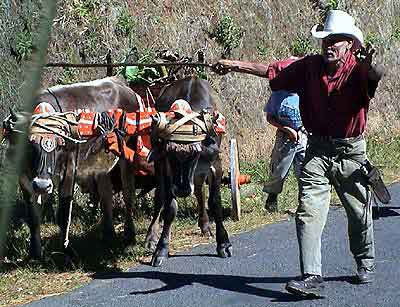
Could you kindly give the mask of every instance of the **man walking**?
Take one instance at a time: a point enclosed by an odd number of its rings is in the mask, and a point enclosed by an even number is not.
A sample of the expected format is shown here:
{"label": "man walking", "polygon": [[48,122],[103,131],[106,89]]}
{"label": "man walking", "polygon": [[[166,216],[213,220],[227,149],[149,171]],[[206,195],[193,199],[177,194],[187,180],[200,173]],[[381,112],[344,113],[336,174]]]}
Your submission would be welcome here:
{"label": "man walking", "polygon": [[[264,108],[266,118],[269,123],[277,128],[274,146],[272,150],[270,164],[270,174],[268,182],[264,186],[263,191],[269,194],[265,204],[265,209],[270,212],[279,212],[278,200],[278,196],[282,191],[284,182],[293,163],[295,176],[298,181],[302,164],[305,156],[305,152],[307,141],[307,136],[300,117],[299,102],[299,97],[296,93],[292,93],[282,90],[278,91],[273,91],[269,99]],[[283,69],[299,58],[292,57],[291,58],[269,66],[268,74],[268,78],[272,79]]]}
{"label": "man walking", "polygon": [[[295,92],[299,94],[301,116],[305,128],[310,134],[300,180],[299,204],[296,215],[297,236],[299,245],[301,279],[288,282],[286,288],[289,292],[309,297],[317,297],[322,295],[323,284],[321,258],[321,238],[329,208],[331,185],[333,185],[345,209],[348,220],[348,231],[350,246],[357,268],[356,280],[361,284],[374,281],[374,260],[375,256],[371,208],[369,204],[369,193],[365,179],[360,171],[360,167],[366,160],[366,143],[364,136],[370,99],[373,97],[382,73],[371,63],[374,50],[362,48],[363,36],[361,30],[356,26],[353,18],[343,11],[333,10],[328,12],[324,26],[317,25],[313,27],[311,32],[314,37],[322,40],[322,54],[305,57],[290,65],[269,82],[272,90],[285,90]],[[223,72],[231,70],[238,71],[229,64],[220,61]],[[355,50],[360,51],[356,57]],[[258,71],[257,75],[265,75]]]}

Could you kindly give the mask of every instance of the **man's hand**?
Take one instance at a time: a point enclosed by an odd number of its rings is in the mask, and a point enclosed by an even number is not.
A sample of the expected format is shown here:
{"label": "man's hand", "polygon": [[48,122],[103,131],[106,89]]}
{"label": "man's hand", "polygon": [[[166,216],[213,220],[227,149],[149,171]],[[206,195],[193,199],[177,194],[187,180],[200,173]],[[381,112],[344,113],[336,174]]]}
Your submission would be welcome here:
{"label": "man's hand", "polygon": [[224,75],[234,70],[235,66],[234,64],[233,66],[233,61],[229,60],[220,60],[212,66],[212,70],[216,73],[220,75]]}
{"label": "man's hand", "polygon": [[293,143],[297,143],[299,140],[299,135],[297,131],[292,128],[288,127],[289,126],[286,126],[282,127],[282,130],[287,133],[287,134],[289,138]]}
{"label": "man's hand", "polygon": [[364,65],[369,69],[371,68],[373,55],[375,52],[376,51],[371,44],[368,43],[365,48],[363,45],[355,54],[358,62],[363,65]]}
{"label": "man's hand", "polygon": [[372,64],[372,62],[373,56],[376,50],[375,50],[371,44],[367,44],[366,47],[361,46],[361,48],[357,51],[356,56],[357,61],[362,65],[368,70],[368,77],[370,80],[379,81],[382,77],[384,73],[383,67],[381,66]]}

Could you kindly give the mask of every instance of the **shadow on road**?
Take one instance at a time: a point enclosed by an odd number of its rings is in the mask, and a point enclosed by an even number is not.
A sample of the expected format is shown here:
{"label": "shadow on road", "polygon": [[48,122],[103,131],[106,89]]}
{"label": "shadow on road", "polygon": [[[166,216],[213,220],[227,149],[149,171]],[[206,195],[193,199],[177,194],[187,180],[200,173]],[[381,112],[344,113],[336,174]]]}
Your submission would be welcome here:
{"label": "shadow on road", "polygon": [[374,206],[372,207],[373,219],[376,220],[380,218],[390,217],[395,216],[400,216],[400,213],[399,213],[393,210],[398,209],[400,209],[399,207],[385,206],[378,206],[380,207]]}
{"label": "shadow on road", "polygon": [[[256,287],[252,284],[259,284],[277,283],[282,284],[283,289],[285,283],[293,279],[293,277],[254,277],[230,275],[202,274],[188,274],[153,271],[144,272],[126,272],[104,273],[95,273],[92,277],[96,279],[133,278],[137,278],[159,280],[166,285],[159,288],[142,291],[132,291],[130,295],[141,295],[158,293],[158,292],[175,290],[196,283],[211,287],[218,289],[247,294],[253,295],[266,298],[272,298],[274,302],[292,302],[304,300],[306,298],[297,297],[285,292]],[[326,280],[348,280],[348,277],[333,277]]]}

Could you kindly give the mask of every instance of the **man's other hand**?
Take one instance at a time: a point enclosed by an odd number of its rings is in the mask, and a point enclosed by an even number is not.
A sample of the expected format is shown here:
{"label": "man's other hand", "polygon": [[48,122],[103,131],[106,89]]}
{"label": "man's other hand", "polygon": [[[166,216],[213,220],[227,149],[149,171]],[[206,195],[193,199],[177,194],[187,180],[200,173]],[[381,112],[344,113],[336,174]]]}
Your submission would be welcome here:
{"label": "man's other hand", "polygon": [[299,140],[299,135],[297,131],[292,128],[288,127],[289,126],[286,126],[282,127],[282,130],[287,133],[287,134],[289,138],[292,142],[297,143]]}
{"label": "man's other hand", "polygon": [[233,65],[233,61],[229,60],[220,60],[212,66],[212,70],[216,73],[220,75],[224,75],[232,71],[236,67]]}

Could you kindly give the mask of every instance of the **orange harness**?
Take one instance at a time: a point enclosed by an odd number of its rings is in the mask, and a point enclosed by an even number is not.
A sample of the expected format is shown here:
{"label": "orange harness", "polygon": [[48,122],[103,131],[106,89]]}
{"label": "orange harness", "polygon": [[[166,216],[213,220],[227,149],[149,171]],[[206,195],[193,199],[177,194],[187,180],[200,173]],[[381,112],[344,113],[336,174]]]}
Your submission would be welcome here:
{"label": "orange harness", "polygon": [[[74,125],[77,138],[84,142],[84,140],[105,133],[105,142],[106,150],[111,152],[120,157],[123,157],[130,162],[134,162],[135,157],[146,159],[151,149],[151,134],[153,118],[157,113],[154,107],[154,104],[145,106],[141,97],[137,94],[137,99],[139,106],[137,111],[128,113],[121,109],[108,109],[107,114],[80,109],[70,113],[75,113]],[[164,118],[168,118],[167,123],[172,119],[194,113],[187,102],[178,100],[173,104],[168,112],[157,114]],[[217,134],[224,134],[226,131],[226,121],[224,116],[216,110],[212,115],[207,116],[211,118],[209,126],[206,122],[203,125],[207,126],[205,130],[212,130]],[[45,103],[41,103],[35,109],[35,114],[46,113],[51,114],[54,110]],[[125,136],[136,136],[136,148],[135,150],[127,146]],[[102,118],[108,116],[109,121],[106,130],[102,125]],[[137,170],[136,174],[143,175],[147,174],[144,170]]]}
{"label": "orange harness", "polygon": [[[121,109],[109,109],[107,113],[114,123],[114,131],[107,133],[105,139],[106,150],[112,152],[119,157],[123,156],[128,161],[133,162],[136,154],[146,160],[151,148],[151,139],[150,137],[152,121],[152,115],[156,114],[156,109],[147,102],[147,107],[145,107],[142,99],[138,94],[137,99],[139,103],[139,109],[135,112],[128,113]],[[100,113],[87,110],[79,110],[78,121],[78,131],[81,137],[88,138],[99,134],[100,127],[99,126],[99,119]],[[126,145],[125,139],[115,131],[120,131],[126,136],[137,136],[136,147],[136,151]],[[141,175],[147,175],[143,170],[137,170],[137,173]]]}

